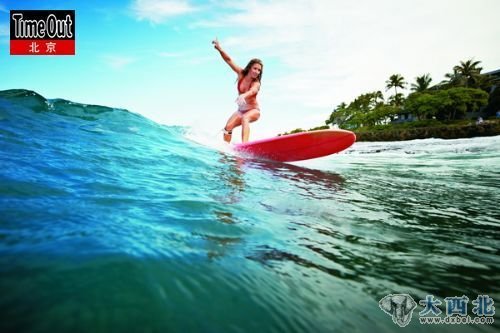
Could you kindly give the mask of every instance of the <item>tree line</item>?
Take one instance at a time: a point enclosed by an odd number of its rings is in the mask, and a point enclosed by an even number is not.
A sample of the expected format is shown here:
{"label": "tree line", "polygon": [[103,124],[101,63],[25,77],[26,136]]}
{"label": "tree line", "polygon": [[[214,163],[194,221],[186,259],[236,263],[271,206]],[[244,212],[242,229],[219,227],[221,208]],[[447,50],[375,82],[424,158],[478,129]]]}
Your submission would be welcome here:
{"label": "tree line", "polygon": [[394,93],[386,100],[381,91],[365,93],[357,97],[350,104],[342,103],[335,107],[329,118],[325,122],[327,126],[335,124],[342,128],[354,130],[362,127],[386,124],[404,115],[411,115],[417,120],[436,119],[441,121],[463,119],[467,112],[475,112],[483,109],[487,116],[493,115],[500,110],[500,78],[481,73],[480,61],[471,60],[461,61],[459,65],[454,66],[452,72],[445,75],[445,80],[433,86],[430,74],[425,74],[415,78],[415,82],[410,85],[411,92],[406,97],[402,92],[409,85],[401,74],[392,74],[385,83],[385,89]]}

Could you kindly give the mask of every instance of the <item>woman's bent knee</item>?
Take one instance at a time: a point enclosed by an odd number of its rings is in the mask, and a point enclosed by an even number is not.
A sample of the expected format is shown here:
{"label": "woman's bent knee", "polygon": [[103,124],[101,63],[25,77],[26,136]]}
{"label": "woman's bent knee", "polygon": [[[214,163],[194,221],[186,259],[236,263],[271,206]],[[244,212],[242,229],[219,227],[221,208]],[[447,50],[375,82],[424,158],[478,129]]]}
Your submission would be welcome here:
{"label": "woman's bent knee", "polygon": [[247,113],[242,116],[242,123],[246,123],[247,124],[251,122],[253,122],[259,119],[260,117],[260,112],[256,109],[254,110],[248,111]]}

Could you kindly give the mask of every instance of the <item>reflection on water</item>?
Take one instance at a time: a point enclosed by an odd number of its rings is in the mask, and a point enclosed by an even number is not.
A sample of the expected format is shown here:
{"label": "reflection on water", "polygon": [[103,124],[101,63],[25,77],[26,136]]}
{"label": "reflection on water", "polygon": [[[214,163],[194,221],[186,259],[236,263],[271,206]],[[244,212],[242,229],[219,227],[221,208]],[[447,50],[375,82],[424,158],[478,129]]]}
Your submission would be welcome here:
{"label": "reflection on water", "polygon": [[305,184],[314,185],[319,185],[329,189],[338,187],[345,180],[339,175],[329,171],[316,170],[292,164],[254,159],[243,160],[249,167],[270,172],[271,174],[298,183],[301,187]]}
{"label": "reflection on water", "polygon": [[[238,218],[237,207],[244,206],[251,208],[257,202],[245,199],[245,191],[259,182],[266,183],[270,181],[274,184],[274,193],[267,193],[267,196],[277,197],[285,200],[288,198],[281,192],[289,190],[291,184],[294,195],[301,196],[308,200],[329,199],[334,198],[341,189],[344,182],[344,178],[333,172],[310,169],[296,165],[255,159],[251,159],[220,153],[219,160],[220,166],[216,173],[217,183],[214,187],[218,190],[213,192],[212,197],[221,204],[212,210],[216,220],[226,225],[241,224]],[[267,264],[271,258],[279,258],[275,254],[279,253],[290,260],[297,259],[297,263],[310,267],[315,267],[329,272],[328,268],[303,260],[298,256],[264,246],[259,249],[257,254],[252,254],[248,258]],[[242,241],[241,237],[224,237],[202,234],[202,238],[218,251],[208,251],[208,257],[213,258],[222,256],[225,252],[224,248]],[[280,214],[281,205],[273,204],[272,200],[261,200],[255,199],[262,208],[274,214]],[[287,207],[288,211],[293,212],[295,207]],[[271,250],[273,255],[269,256],[267,250]],[[267,259],[260,260],[259,255]],[[286,228],[294,228],[291,224]],[[276,216],[278,221],[280,216]]]}
{"label": "reflection on water", "polygon": [[214,210],[214,212],[218,220],[221,222],[229,224],[233,224],[234,222],[234,218],[233,213],[224,211]]}
{"label": "reflection on water", "polygon": [[326,199],[332,196],[341,189],[344,181],[343,177],[333,172],[311,169],[291,164],[255,159],[251,159],[220,153],[220,157],[219,161],[223,167],[216,171],[221,185],[225,190],[218,193],[214,198],[218,201],[225,204],[234,204],[240,202],[241,198],[241,194],[245,191],[246,184],[245,177],[245,173],[249,171],[259,171],[270,177],[276,177],[294,184],[298,189],[302,190],[300,194],[317,199]]}
{"label": "reflection on water", "polygon": [[248,168],[261,171],[270,176],[287,182],[293,184],[298,194],[307,197],[317,199],[326,199],[335,197],[337,192],[341,190],[344,182],[344,178],[338,174],[333,172],[307,168],[292,164],[277,162],[255,159],[246,159],[243,164]]}
{"label": "reflection on water", "polygon": [[[208,259],[213,260],[226,256],[228,251],[230,247],[234,246],[243,241],[243,239],[239,237],[226,237],[213,235],[201,234],[199,236],[206,241],[206,251]],[[192,234],[195,236],[197,234]]]}
{"label": "reflection on water", "polygon": [[220,183],[219,190],[214,197],[216,200],[224,204],[233,204],[240,201],[240,194],[245,190],[245,185],[244,174],[242,168],[243,160],[239,158],[222,153],[220,153],[219,163],[221,167],[216,170],[218,179],[220,179]]}
{"label": "reflection on water", "polygon": [[[239,195],[258,182],[250,176],[258,174],[257,181],[271,182],[276,197],[258,203],[270,214],[264,223],[271,225],[277,241],[256,242],[253,247],[246,247],[245,257],[283,276],[293,276],[291,269],[306,276],[321,272],[335,281],[347,282],[356,286],[375,303],[388,293],[409,292],[416,299],[422,299],[429,293],[441,298],[465,294],[471,297],[486,293],[498,299],[500,290],[493,272],[498,265],[498,238],[499,226],[492,207],[485,211],[485,201],[479,210],[475,198],[488,197],[492,199],[499,196],[484,186],[468,187],[468,192],[462,191],[460,183],[447,182],[446,186],[436,185],[436,179],[429,174],[403,172],[396,167],[390,169],[384,164],[373,164],[369,173],[357,168],[347,177],[328,171],[316,170],[294,165],[259,160],[231,158],[230,161],[244,185],[240,190]],[[479,183],[490,175],[483,173],[477,182],[469,177],[461,181]]]}

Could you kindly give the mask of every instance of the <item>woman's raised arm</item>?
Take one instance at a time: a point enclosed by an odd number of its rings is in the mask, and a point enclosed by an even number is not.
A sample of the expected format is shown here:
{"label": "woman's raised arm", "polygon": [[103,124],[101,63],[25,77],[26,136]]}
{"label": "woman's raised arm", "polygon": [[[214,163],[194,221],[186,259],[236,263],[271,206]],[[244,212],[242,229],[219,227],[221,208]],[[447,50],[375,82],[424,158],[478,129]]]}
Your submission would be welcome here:
{"label": "woman's raised arm", "polygon": [[238,76],[240,76],[243,70],[243,69],[236,64],[232,59],[221,47],[219,42],[216,37],[216,39],[212,41],[212,45],[213,44],[215,49],[218,50],[223,60],[230,66],[232,70],[238,74]]}

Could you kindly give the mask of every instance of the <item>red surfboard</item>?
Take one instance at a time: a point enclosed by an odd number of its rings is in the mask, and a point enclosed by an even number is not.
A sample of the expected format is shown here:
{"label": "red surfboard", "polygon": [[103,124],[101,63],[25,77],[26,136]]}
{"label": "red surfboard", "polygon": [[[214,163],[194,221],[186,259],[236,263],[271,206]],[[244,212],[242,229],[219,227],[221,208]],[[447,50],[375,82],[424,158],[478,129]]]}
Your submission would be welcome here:
{"label": "red surfboard", "polygon": [[337,153],[349,147],[355,142],[356,138],[354,133],[346,130],[332,129],[322,130],[298,133],[243,143],[233,145],[235,151],[245,154],[260,158],[283,162],[287,162],[304,160],[326,156],[332,154]]}

